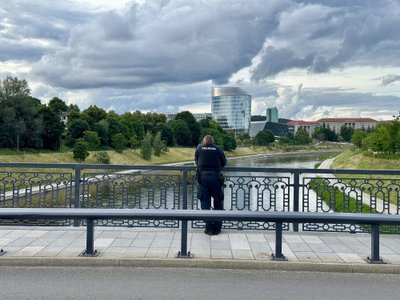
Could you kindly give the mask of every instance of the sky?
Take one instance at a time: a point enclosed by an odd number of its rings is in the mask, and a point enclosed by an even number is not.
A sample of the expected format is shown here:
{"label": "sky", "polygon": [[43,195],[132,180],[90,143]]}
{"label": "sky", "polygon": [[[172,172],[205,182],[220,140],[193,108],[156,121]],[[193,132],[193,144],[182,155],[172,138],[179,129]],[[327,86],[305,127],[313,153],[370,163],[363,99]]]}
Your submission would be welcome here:
{"label": "sky", "polygon": [[47,0],[0,0],[0,80],[12,76],[27,80],[34,96],[46,103],[55,96],[70,104],[77,104],[82,110],[92,105],[120,113],[138,110],[145,112],[167,113],[188,110],[194,113],[211,112],[210,98],[212,86],[237,86],[252,95],[252,115],[264,115],[267,107],[277,107],[281,118],[300,120],[315,120],[326,117],[371,117],[377,120],[388,120],[400,114],[400,0],[204,0]]}

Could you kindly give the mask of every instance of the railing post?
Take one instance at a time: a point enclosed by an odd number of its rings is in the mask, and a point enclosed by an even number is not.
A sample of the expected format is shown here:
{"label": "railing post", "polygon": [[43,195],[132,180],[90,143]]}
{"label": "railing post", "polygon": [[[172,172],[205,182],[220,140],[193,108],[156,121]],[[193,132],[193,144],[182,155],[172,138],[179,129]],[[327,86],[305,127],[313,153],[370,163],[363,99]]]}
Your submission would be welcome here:
{"label": "railing post", "polygon": [[[74,208],[79,208],[80,206],[80,189],[81,175],[81,171],[80,167],[75,167],[75,171],[74,188]],[[80,225],[80,220],[76,220],[78,219],[74,220],[74,226],[76,226],[76,227]]]}
{"label": "railing post", "polygon": [[[188,228],[188,221],[186,220],[182,220],[181,223],[181,250],[177,253],[176,257],[179,258],[190,258],[193,256],[187,250]],[[188,172],[187,170],[183,170],[183,175],[182,173],[183,181],[183,189],[182,194],[183,192],[182,208],[183,210],[187,210],[188,203],[187,198],[188,190],[187,185],[188,187]]]}
{"label": "railing post", "polygon": [[285,256],[282,253],[282,222],[276,222],[275,227],[275,253],[271,255],[271,260],[281,261],[285,261],[287,260]]}
{"label": "railing post", "polygon": [[94,220],[90,218],[88,220],[87,218],[87,223],[86,242],[86,250],[85,250],[79,255],[82,256],[89,256],[91,257],[100,255],[98,251],[94,249]]}
{"label": "railing post", "polygon": [[[294,212],[298,212],[299,210],[299,203],[300,185],[300,175],[298,172],[294,172],[294,181],[293,188],[294,186],[293,195],[293,210]],[[299,230],[299,224],[297,223],[293,223],[293,230],[294,232],[298,232]]]}
{"label": "railing post", "polygon": [[368,257],[367,260],[370,263],[379,264],[384,262],[382,261],[384,260],[380,259],[379,242],[380,244],[379,237],[379,225],[375,224],[371,226],[371,257]]}

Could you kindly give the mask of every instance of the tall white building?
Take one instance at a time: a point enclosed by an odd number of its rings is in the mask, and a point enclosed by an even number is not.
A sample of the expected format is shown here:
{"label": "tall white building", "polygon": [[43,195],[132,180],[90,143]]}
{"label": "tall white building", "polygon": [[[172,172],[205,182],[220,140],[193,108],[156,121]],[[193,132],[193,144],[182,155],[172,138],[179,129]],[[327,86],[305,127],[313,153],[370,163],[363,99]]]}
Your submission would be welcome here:
{"label": "tall white building", "polygon": [[250,95],[238,87],[213,87],[211,93],[211,110],[213,119],[219,123],[224,130],[231,131],[236,133],[241,132],[249,133],[251,116],[251,95]]}

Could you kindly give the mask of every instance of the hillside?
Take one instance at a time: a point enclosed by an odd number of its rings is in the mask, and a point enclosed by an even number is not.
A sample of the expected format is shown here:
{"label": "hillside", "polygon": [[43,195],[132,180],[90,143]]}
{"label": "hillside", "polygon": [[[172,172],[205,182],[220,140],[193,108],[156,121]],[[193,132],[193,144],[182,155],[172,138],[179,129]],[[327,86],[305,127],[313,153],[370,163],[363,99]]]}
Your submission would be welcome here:
{"label": "hillside", "polygon": [[[129,149],[119,153],[113,150],[103,151],[101,152],[107,152],[111,159],[111,164],[118,164],[154,165],[165,164],[177,162],[193,161],[194,157],[195,148],[171,147],[168,152],[160,157],[157,157],[153,155],[150,161],[144,160],[141,156],[139,150],[135,150]],[[44,163],[76,163],[71,152],[21,152],[17,154],[10,151],[3,150],[0,156],[0,162],[21,162]],[[318,151],[333,150],[342,151],[347,147],[339,144],[320,144],[317,146],[308,146],[284,148],[278,146],[274,147],[239,147],[233,151],[226,152],[227,157],[247,156],[252,155],[273,153],[282,152],[313,151]],[[89,164],[97,163],[94,156],[97,151],[90,151],[90,156],[83,162]]]}
{"label": "hillside", "polygon": [[388,169],[386,170],[400,169],[400,155],[398,159],[389,159],[377,158],[367,155],[364,151],[348,150],[336,157],[331,167],[333,169],[356,169],[383,170]]}

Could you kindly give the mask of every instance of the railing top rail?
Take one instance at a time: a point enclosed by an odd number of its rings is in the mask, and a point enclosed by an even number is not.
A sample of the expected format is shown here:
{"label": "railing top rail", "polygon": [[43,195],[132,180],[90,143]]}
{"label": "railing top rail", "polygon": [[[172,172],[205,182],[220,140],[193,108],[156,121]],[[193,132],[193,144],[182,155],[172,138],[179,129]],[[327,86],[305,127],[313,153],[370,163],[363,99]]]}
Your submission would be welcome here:
{"label": "railing top rail", "polygon": [[[171,171],[194,171],[196,167],[193,165],[146,165],[111,165],[97,164],[61,164],[39,163],[0,163],[0,168],[22,168],[53,169],[96,170],[116,170],[133,171],[148,170]],[[306,174],[363,174],[372,175],[370,174],[379,175],[400,175],[400,170],[366,170],[344,169],[318,169],[296,168],[289,168],[247,167],[232,167],[226,166],[223,171],[226,172],[243,172],[266,173],[264,172],[273,173]]]}
{"label": "railing top rail", "polygon": [[299,223],[308,222],[333,223],[362,224],[400,224],[400,215],[371,214],[339,213],[320,213],[298,212],[242,211],[218,211],[196,210],[168,210],[146,209],[81,209],[59,208],[0,208],[0,219],[19,219],[23,220],[30,219],[63,219],[67,218],[78,219],[120,219],[124,218],[168,220],[218,220],[225,221],[229,220],[246,221],[283,222],[295,222]]}

